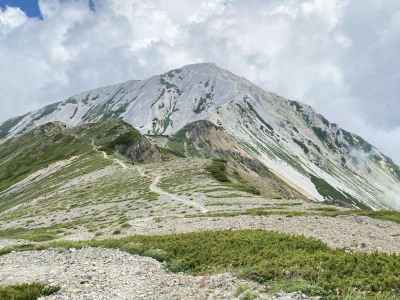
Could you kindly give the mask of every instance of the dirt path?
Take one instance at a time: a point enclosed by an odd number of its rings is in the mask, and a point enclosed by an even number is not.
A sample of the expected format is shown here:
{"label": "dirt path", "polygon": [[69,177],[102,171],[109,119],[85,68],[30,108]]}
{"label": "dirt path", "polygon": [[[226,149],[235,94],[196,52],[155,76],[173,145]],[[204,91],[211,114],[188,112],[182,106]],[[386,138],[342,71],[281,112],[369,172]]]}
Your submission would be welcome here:
{"label": "dirt path", "polygon": [[167,197],[174,201],[177,201],[185,204],[186,205],[195,207],[203,213],[207,213],[208,211],[205,207],[204,205],[195,201],[187,199],[187,198],[172,194],[162,189],[158,186],[161,180],[161,176],[159,175],[153,179],[152,185],[151,183],[150,188],[151,191]]}
{"label": "dirt path", "polygon": [[98,146],[96,146],[93,139],[91,144],[93,148],[94,151],[102,153],[104,159],[113,161],[115,163],[122,167],[124,169],[128,169],[128,166],[122,161],[117,158],[110,158],[110,157],[105,151],[99,150]]}
{"label": "dirt path", "polygon": [[[152,183],[149,188],[153,192],[158,194],[162,197],[166,197],[170,200],[180,202],[188,206],[194,207],[203,213],[207,213],[209,211],[202,204],[192,200],[168,192],[164,190],[158,186],[161,180],[161,175],[156,175],[158,176],[154,177]],[[134,169],[143,177],[147,177],[144,170],[140,166],[136,166],[132,167],[127,165],[126,163],[121,160],[117,158],[111,158],[106,152],[99,150],[97,146],[95,145],[92,139],[92,145],[94,150],[103,154],[103,157],[106,159],[111,160],[117,164],[123,169]]]}

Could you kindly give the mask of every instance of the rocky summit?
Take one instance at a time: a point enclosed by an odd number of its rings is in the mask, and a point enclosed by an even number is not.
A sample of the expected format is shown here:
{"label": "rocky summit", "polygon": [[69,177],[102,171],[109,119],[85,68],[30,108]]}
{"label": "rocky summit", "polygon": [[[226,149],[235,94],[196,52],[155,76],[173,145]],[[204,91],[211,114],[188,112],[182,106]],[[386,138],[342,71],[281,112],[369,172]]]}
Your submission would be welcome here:
{"label": "rocky summit", "polygon": [[398,299],[400,288],[399,262],[400,240],[400,168],[389,158],[362,138],[332,123],[308,106],[261,89],[247,80],[211,64],[198,64],[186,66],[145,80],[131,81],[86,92],[0,124],[0,299],[14,299],[15,293],[37,299],[144,299]]}

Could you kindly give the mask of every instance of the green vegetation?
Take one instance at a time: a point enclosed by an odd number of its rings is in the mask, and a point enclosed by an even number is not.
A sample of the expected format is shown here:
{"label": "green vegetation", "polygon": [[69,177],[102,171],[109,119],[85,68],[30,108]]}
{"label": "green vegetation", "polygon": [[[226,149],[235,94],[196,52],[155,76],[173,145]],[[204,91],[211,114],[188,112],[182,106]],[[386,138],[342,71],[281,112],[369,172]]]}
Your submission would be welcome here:
{"label": "green vegetation", "polygon": [[333,217],[349,215],[360,216],[365,216],[376,219],[395,222],[396,223],[400,223],[400,212],[395,211],[383,210],[376,211],[368,210],[338,210],[332,207],[331,209],[314,209],[319,212],[322,214],[320,215]]}
{"label": "green vegetation", "polygon": [[377,219],[395,222],[398,223],[400,223],[400,212],[394,211],[380,210],[382,211],[362,211],[363,215],[366,216]]}
{"label": "green vegetation", "polygon": [[118,136],[113,140],[102,147],[102,151],[103,150],[111,154],[112,153],[114,152],[116,147],[124,147],[125,149],[135,144],[139,143],[142,137],[140,133],[136,130],[132,128],[133,129],[129,131],[122,134]]}
{"label": "green vegetation", "polygon": [[213,159],[211,165],[207,166],[206,169],[211,175],[213,178],[220,182],[225,182],[223,183],[230,182],[230,181],[226,173],[226,166],[227,162],[226,160],[218,159]]}
{"label": "green vegetation", "polygon": [[225,184],[225,185],[237,190],[256,195],[260,195],[260,191],[255,187],[250,185],[241,178],[236,171],[234,174],[235,180],[229,179],[227,172],[227,161],[222,159],[213,159],[211,165],[206,166],[206,170],[211,174],[211,176],[215,179],[220,182]]}
{"label": "green vegetation", "polygon": [[[0,193],[18,182],[58,161],[64,160],[76,156],[80,158],[69,161],[67,165],[59,170],[53,170],[52,176],[37,177],[32,180],[32,184],[29,184],[12,194],[2,194],[0,204],[0,212],[27,201],[31,199],[40,198],[40,205],[46,202],[48,206],[42,205],[41,211],[35,211],[31,208],[24,206],[10,213],[14,218],[31,215],[32,213],[41,214],[48,207],[47,211],[65,210],[71,204],[70,208],[87,205],[90,200],[95,199],[99,201],[105,200],[105,196],[115,196],[117,189],[123,186],[124,190],[132,190],[131,196],[137,199],[137,194],[132,195],[134,190],[138,190],[153,200],[155,195],[149,194],[148,184],[146,190],[142,189],[139,182],[137,188],[133,189],[129,186],[137,182],[123,180],[124,184],[120,181],[110,189],[109,182],[116,182],[111,180],[105,180],[109,190],[99,188],[103,194],[98,195],[96,185],[82,188],[78,191],[74,189],[67,190],[62,196],[64,201],[58,201],[60,196],[57,192],[57,189],[71,179],[105,167],[113,162],[104,158],[102,154],[94,151],[92,143],[101,147],[105,145],[116,147],[120,150],[134,143],[141,137],[139,133],[129,125],[119,120],[110,120],[99,123],[85,125],[72,129],[68,129],[58,123],[51,123],[43,125],[24,135],[10,140],[0,145]],[[70,199],[77,203],[67,203]],[[117,194],[122,195],[122,191]]]}
{"label": "green vegetation", "polygon": [[318,127],[314,127],[313,125],[312,129],[317,137],[323,142],[326,143],[328,140],[328,134],[325,130]]}
{"label": "green vegetation", "polygon": [[398,256],[378,253],[349,253],[342,250],[334,250],[329,248],[322,242],[314,239],[258,230],[243,230],[241,231],[230,231],[204,232],[163,236],[134,236],[121,239],[98,240],[75,242],[57,242],[49,244],[48,247],[65,248],[80,248],[89,246],[119,249],[135,254],[151,256],[165,263],[170,270],[176,272],[186,272],[194,274],[215,273],[230,271],[235,272],[245,278],[276,287],[279,282],[283,290],[299,290],[310,295],[317,295],[322,296],[326,299],[341,299],[351,291],[356,291],[365,295],[365,299],[383,299],[374,297],[386,292],[390,296],[399,296],[396,291],[400,291],[400,260]]}
{"label": "green vegetation", "polygon": [[340,211],[335,207],[320,207],[318,208],[314,208],[311,210],[322,212],[334,212],[336,213]]}
{"label": "green vegetation", "polygon": [[245,214],[249,215],[258,216],[280,215],[285,215],[283,216],[290,217],[305,216],[306,214],[305,212],[301,211],[280,210],[268,210],[257,208],[253,208],[255,209],[248,209]]}
{"label": "green vegetation", "polygon": [[30,229],[24,228],[13,228],[0,230],[0,238],[18,239],[22,239],[36,242],[40,242],[53,240],[59,238],[59,235],[63,233],[65,229],[72,227],[79,222],[73,222],[71,223],[61,224],[49,227],[43,227]]}
{"label": "green vegetation", "polygon": [[0,191],[4,190],[38,170],[46,167],[52,163],[60,160],[64,160],[76,155],[82,154],[91,150],[90,145],[86,144],[80,140],[71,135],[60,133],[49,135],[45,134],[38,130],[18,138],[10,140],[0,145],[0,160],[2,160],[0,167]]}
{"label": "green vegetation", "polygon": [[211,212],[206,214],[192,215],[186,217],[202,217],[206,218],[211,217],[234,217],[243,215],[256,216],[276,216],[297,217],[311,215],[317,215],[316,213],[300,211],[280,210],[282,208],[269,209],[255,208],[251,208],[253,209],[248,209],[244,211],[219,212]]}
{"label": "green vegetation", "polygon": [[240,285],[237,289],[235,295],[237,297],[239,297],[239,299],[246,300],[253,300],[257,298],[257,297],[251,290],[247,285]]}
{"label": "green vegetation", "polygon": [[[77,187],[71,190],[64,192],[62,196],[63,201],[60,201],[60,194],[56,191],[67,182],[72,179],[78,176],[87,174],[105,167],[112,163],[108,160],[104,159],[101,153],[89,153],[78,158],[80,159],[74,160],[70,165],[64,167],[50,176],[37,180],[32,184],[28,185],[22,190],[17,193],[8,194],[1,197],[0,206],[0,211],[28,202],[34,199],[41,198],[41,201],[34,206],[30,205],[22,205],[2,216],[1,220],[14,220],[22,218],[30,218],[36,215],[44,215],[51,212],[68,210],[74,206],[84,205],[86,199],[83,196],[83,192],[87,192],[87,188],[83,187]],[[89,194],[84,194],[88,197],[92,196]],[[96,185],[92,187],[95,189]]]}
{"label": "green vegetation", "polygon": [[170,138],[167,144],[167,148],[175,152],[175,153],[179,153],[182,155],[181,156],[185,157],[185,153],[186,133],[186,128],[181,128],[176,134]]}
{"label": "green vegetation", "polygon": [[57,287],[51,287],[38,283],[34,283],[30,284],[25,284],[10,286],[0,286],[0,300],[35,300],[43,296],[48,296],[58,292],[59,288]]}
{"label": "green vegetation", "polygon": [[3,138],[5,138],[9,133],[11,129],[16,126],[19,122],[23,120],[24,116],[25,117],[27,116],[25,115],[10,119],[1,124],[0,125],[0,139]]}
{"label": "green vegetation", "polygon": [[193,135],[196,129],[201,129],[205,126],[211,126],[205,121],[199,121],[188,124],[171,137],[170,138],[166,146],[166,147],[174,152],[179,154],[184,157],[188,156],[195,157],[202,157],[206,156],[207,158],[208,153],[203,151],[199,151],[195,146],[195,140],[191,140],[191,138],[196,139]]}
{"label": "green vegetation", "polygon": [[333,217],[344,216],[364,216],[376,219],[395,222],[396,223],[400,223],[400,212],[383,210],[379,211],[363,210],[340,210],[334,207],[329,207],[313,208],[308,211],[304,211],[286,210],[281,207],[276,208],[265,209],[261,208],[254,208],[243,211],[221,212],[214,212],[206,214],[186,216],[189,217],[231,217],[243,215],[262,216],[267,216],[280,215],[288,217],[311,216]]}
{"label": "green vegetation", "polygon": [[85,137],[86,142],[90,144],[93,140],[96,145],[106,148],[112,149],[118,145],[125,145],[129,146],[140,141],[141,135],[137,130],[127,123],[119,119],[113,118],[97,123],[92,123],[85,127],[73,129],[74,133],[80,136]]}
{"label": "green vegetation", "polygon": [[336,204],[347,206],[355,206],[361,209],[368,209],[368,207],[360,202],[349,194],[343,191],[339,191],[328,183],[328,182],[321,178],[315,176],[311,174],[311,180],[315,186],[318,191],[320,195]]}

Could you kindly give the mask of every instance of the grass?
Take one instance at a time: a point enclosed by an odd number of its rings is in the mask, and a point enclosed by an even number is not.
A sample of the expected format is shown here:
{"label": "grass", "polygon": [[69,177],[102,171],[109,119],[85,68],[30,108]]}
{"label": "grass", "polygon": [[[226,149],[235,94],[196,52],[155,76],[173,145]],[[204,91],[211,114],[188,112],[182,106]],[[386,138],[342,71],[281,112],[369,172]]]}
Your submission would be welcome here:
{"label": "grass", "polygon": [[206,167],[206,169],[214,179],[236,190],[245,192],[250,194],[257,195],[261,195],[260,191],[256,188],[243,181],[237,173],[235,181],[228,177],[227,170],[227,161],[220,159],[213,159],[211,164]]}
{"label": "grass", "polygon": [[231,181],[230,180],[226,173],[226,166],[227,162],[225,160],[217,159],[213,159],[211,165],[207,166],[206,169],[211,175],[213,178],[220,182],[226,183]]}
{"label": "grass", "polygon": [[3,162],[0,168],[0,191],[4,190],[33,173],[57,161],[67,159],[75,155],[81,154],[90,150],[90,146],[85,144],[81,141],[71,136],[64,134],[59,134],[51,137],[43,136],[36,137],[33,132],[21,137],[10,140],[0,146],[0,158]]}
{"label": "grass", "polygon": [[132,128],[131,127],[130,131],[124,133],[118,136],[113,140],[107,144],[102,147],[102,151],[103,150],[109,153],[107,154],[112,154],[115,150],[117,146],[127,148],[139,142],[142,138],[140,134],[136,129]]}
{"label": "grass", "polygon": [[280,208],[273,209],[273,208],[269,209],[257,208],[252,208],[244,211],[218,212],[212,212],[205,214],[192,215],[186,216],[190,218],[197,217],[233,217],[245,215],[254,216],[274,216],[274,215],[290,217],[298,217],[310,215],[316,215],[308,212],[301,211],[279,210]]}
{"label": "grass", "polygon": [[387,221],[391,221],[396,223],[400,223],[400,212],[394,211],[382,210],[378,211],[360,210],[347,210],[349,211],[344,211],[330,212],[332,213],[326,212],[325,215],[335,217],[335,216],[348,215],[352,215],[365,216],[376,219],[381,220]]}
{"label": "grass", "polygon": [[378,211],[364,210],[339,210],[333,207],[320,207],[322,208],[317,208],[312,211],[308,212],[302,211],[275,211],[259,209],[251,209],[247,210],[244,214],[261,216],[274,215],[280,215],[295,216],[316,215],[329,217],[333,217],[349,215],[358,216],[365,216],[376,219],[380,220],[391,221],[396,223],[400,223],[400,212],[394,211],[382,210]]}
{"label": "grass", "polygon": [[58,238],[58,235],[63,232],[60,226],[56,226],[54,227],[50,227],[30,229],[22,228],[14,228],[10,229],[0,230],[0,238],[21,239],[37,242],[49,241]]}
{"label": "grass", "polygon": [[0,286],[0,300],[35,300],[43,296],[48,296],[55,293],[60,289],[57,287],[51,287],[38,283],[34,283],[30,284],[25,284],[10,286]]}
{"label": "grass", "polygon": [[[366,216],[370,218],[398,223],[400,224],[400,212],[396,211],[386,210],[380,210],[376,211],[368,210],[340,210],[334,207],[323,207],[319,208],[313,208],[314,214],[324,216],[333,217],[350,215],[357,216]],[[313,214],[311,211],[309,214]]]}
{"label": "grass", "polygon": [[[171,271],[195,274],[215,273],[231,271],[247,279],[256,281],[269,287],[288,291],[295,290],[300,291],[312,296],[321,296],[325,299],[341,299],[351,291],[366,297],[363,299],[390,299],[392,298],[376,298],[382,294],[392,297],[400,297],[400,260],[398,256],[378,253],[349,253],[342,250],[334,250],[327,247],[323,242],[309,238],[259,230],[243,230],[239,231],[213,231],[164,236],[135,236],[119,239],[98,240],[75,242],[57,242],[51,243],[46,247],[64,248],[99,247],[121,249],[130,253],[152,257],[163,262]],[[30,248],[26,246],[21,250],[26,250]]]}
{"label": "grass", "polygon": [[304,216],[306,215],[306,212],[301,211],[297,211],[275,210],[268,210],[257,208],[253,208],[255,209],[248,209],[245,214],[249,215],[258,216],[262,216],[279,215],[283,215],[287,217],[291,217]]}
{"label": "grass", "polygon": [[379,211],[362,211],[359,214],[373,218],[382,220],[391,221],[396,223],[400,223],[400,212],[395,211],[381,210]]}
{"label": "grass", "polygon": [[355,206],[361,209],[368,209],[368,207],[359,201],[349,194],[343,191],[338,190],[332,186],[326,181],[323,179],[315,176],[311,174],[311,180],[318,191],[324,198],[329,200],[337,204],[347,206]]}

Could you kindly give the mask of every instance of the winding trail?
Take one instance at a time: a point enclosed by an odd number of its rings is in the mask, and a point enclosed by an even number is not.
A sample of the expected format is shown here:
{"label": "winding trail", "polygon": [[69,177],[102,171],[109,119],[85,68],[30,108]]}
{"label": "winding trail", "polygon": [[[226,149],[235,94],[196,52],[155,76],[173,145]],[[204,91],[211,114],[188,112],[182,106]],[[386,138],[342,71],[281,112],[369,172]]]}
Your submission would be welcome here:
{"label": "winding trail", "polygon": [[205,207],[205,206],[201,204],[191,200],[181,197],[178,196],[174,194],[169,193],[165,191],[158,186],[161,180],[161,176],[159,175],[154,178],[152,183],[149,188],[153,192],[166,196],[175,201],[177,201],[186,204],[184,205],[192,206],[198,209],[203,213],[207,213],[208,211]]}
{"label": "winding trail", "polygon": [[[161,180],[161,175],[157,175],[157,176],[153,178],[151,185],[149,186],[149,190],[160,195],[160,196],[164,196],[174,201],[180,202],[186,205],[194,207],[201,211],[203,213],[207,213],[208,211],[203,204],[197,202],[168,192],[164,190],[158,186]],[[111,158],[105,151],[99,150],[95,144],[93,139],[92,144],[94,150],[103,154],[104,159],[111,160],[117,164],[123,169],[134,169],[143,177],[150,177],[146,175],[144,169],[137,165],[132,167],[127,165],[126,163],[121,160],[117,158]]]}
{"label": "winding trail", "polygon": [[110,157],[105,151],[99,150],[97,144],[96,146],[93,138],[91,144],[92,146],[94,151],[102,153],[104,159],[109,160],[111,160],[116,163],[124,169],[128,169],[129,167],[122,161],[116,158],[110,158]]}

